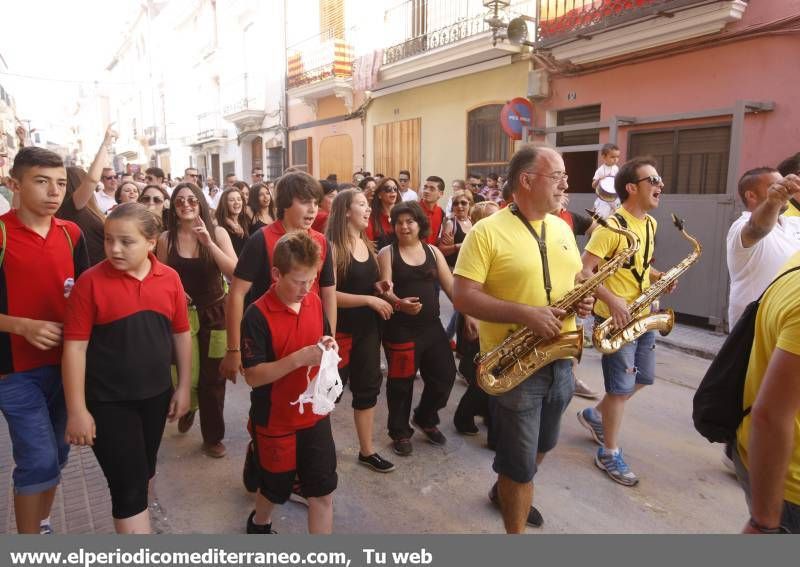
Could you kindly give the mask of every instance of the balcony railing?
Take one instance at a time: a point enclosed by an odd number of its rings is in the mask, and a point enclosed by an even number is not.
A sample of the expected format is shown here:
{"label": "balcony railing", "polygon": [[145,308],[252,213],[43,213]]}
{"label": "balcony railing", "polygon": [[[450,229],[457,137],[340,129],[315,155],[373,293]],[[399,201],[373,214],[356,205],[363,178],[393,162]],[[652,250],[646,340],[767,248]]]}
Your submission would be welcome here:
{"label": "balcony railing", "polygon": [[694,4],[698,4],[701,0],[539,0],[539,38],[546,45],[554,40],[569,36],[578,37],[590,34],[604,28],[614,27],[650,14],[669,14],[671,10]]}
{"label": "balcony railing", "polygon": [[[407,0],[386,11],[384,19],[388,38],[392,45],[384,50],[383,64],[388,65],[433,50],[450,45],[491,30],[485,19],[490,14],[481,0]],[[528,0],[514,0],[506,11],[509,17],[534,14],[534,3]]]}
{"label": "balcony railing", "polygon": [[262,101],[263,97],[256,97],[257,85],[258,81],[246,73],[236,79],[225,84],[222,89],[223,101],[223,116],[228,117],[244,111],[264,111],[264,106]]}
{"label": "balcony railing", "polygon": [[151,126],[144,129],[144,136],[146,139],[149,146],[163,145],[167,145],[167,140],[166,133],[163,128],[155,126]]}
{"label": "balcony railing", "polygon": [[227,130],[224,125],[218,112],[209,112],[198,115],[198,122],[197,133],[194,140],[198,143],[208,140],[224,138],[227,137]]}
{"label": "balcony railing", "polygon": [[333,32],[329,30],[319,35],[287,48],[287,88],[294,88],[318,82],[334,77],[347,78],[352,76],[353,51],[350,45],[345,39],[333,37]]}

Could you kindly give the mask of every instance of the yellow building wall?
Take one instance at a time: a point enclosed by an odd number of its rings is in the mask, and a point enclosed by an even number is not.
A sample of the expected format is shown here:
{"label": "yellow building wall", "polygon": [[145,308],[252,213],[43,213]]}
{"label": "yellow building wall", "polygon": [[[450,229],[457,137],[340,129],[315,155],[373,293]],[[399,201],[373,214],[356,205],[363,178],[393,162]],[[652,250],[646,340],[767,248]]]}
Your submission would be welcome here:
{"label": "yellow building wall", "polygon": [[[476,107],[492,103],[504,103],[515,97],[525,97],[527,90],[528,61],[521,61],[506,66],[460,77],[375,98],[367,110],[366,147],[367,170],[374,171],[373,158],[373,125],[421,117],[421,176],[423,180],[430,175],[437,175],[445,179],[448,195],[452,180],[464,178],[466,171],[467,147],[467,112]],[[384,175],[397,176],[398,172],[388,172]]]}

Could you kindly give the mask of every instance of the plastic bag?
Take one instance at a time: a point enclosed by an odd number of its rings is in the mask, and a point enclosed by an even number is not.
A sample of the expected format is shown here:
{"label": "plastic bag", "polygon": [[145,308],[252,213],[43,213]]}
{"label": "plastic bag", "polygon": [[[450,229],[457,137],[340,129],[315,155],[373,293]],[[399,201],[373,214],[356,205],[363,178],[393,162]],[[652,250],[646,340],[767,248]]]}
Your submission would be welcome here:
{"label": "plastic bag", "polygon": [[321,344],[316,345],[323,351],[318,373],[313,379],[309,378],[311,370],[310,366],[307,373],[307,388],[291,405],[299,405],[299,413],[304,414],[304,404],[311,403],[313,413],[324,416],[328,414],[334,409],[336,401],[343,391],[343,386],[338,370],[338,363],[341,359],[334,349],[327,349]]}

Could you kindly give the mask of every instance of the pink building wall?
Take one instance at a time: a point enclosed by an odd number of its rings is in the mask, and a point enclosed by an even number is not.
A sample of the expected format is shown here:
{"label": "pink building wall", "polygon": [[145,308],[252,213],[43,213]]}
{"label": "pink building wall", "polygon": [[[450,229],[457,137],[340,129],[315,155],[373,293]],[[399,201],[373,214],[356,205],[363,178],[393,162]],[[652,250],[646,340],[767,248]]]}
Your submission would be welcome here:
{"label": "pink building wall", "polygon": [[[800,51],[800,35],[773,35],[729,44],[571,77],[553,76],[551,80],[551,96],[545,101],[534,104],[536,127],[546,127],[546,112],[596,104],[601,104],[601,120],[605,121],[615,115],[646,118],[652,116],[733,107],[737,100],[775,102],[774,111],[746,116],[738,173],[755,166],[776,164],[785,157],[800,150],[800,83],[797,79],[797,55]],[[625,157],[627,146],[627,133],[637,128],[620,127],[618,142]],[[600,143],[608,140],[608,130],[601,130]],[[725,122],[725,117],[694,122]],[[660,125],[649,124],[638,129],[653,129]],[[568,100],[568,93],[574,93],[576,100]]]}

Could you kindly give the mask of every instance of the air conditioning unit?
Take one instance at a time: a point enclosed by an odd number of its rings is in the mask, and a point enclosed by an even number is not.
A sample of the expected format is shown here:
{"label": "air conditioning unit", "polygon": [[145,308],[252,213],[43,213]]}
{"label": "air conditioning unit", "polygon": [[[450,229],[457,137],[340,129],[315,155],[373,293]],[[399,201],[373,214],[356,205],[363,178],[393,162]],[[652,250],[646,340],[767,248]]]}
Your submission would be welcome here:
{"label": "air conditioning unit", "polygon": [[546,70],[542,69],[529,71],[528,80],[527,97],[534,99],[545,99],[550,96],[549,85],[549,75]]}

